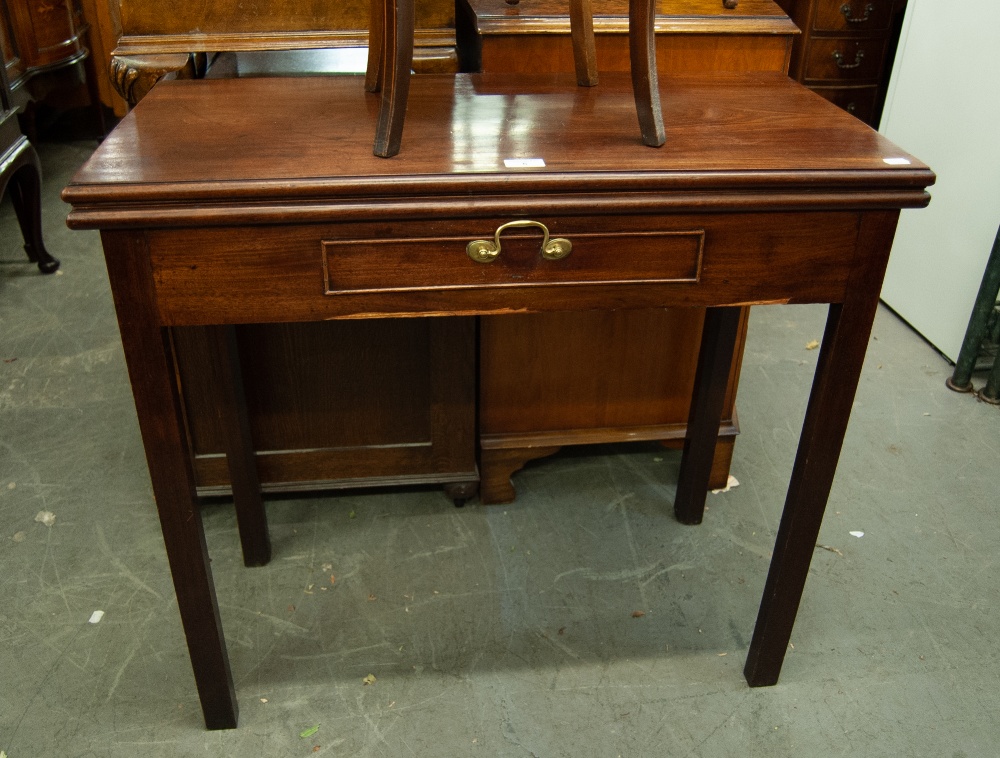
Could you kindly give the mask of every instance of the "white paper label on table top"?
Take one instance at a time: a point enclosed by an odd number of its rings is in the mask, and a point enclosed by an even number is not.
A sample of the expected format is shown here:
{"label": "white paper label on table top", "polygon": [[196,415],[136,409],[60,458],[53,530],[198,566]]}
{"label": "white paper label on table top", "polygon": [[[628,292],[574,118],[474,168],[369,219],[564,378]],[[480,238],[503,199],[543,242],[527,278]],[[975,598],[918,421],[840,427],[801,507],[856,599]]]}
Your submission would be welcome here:
{"label": "white paper label on table top", "polygon": [[544,159],[538,158],[521,158],[517,159],[504,159],[504,165],[508,168],[541,168],[546,166]]}

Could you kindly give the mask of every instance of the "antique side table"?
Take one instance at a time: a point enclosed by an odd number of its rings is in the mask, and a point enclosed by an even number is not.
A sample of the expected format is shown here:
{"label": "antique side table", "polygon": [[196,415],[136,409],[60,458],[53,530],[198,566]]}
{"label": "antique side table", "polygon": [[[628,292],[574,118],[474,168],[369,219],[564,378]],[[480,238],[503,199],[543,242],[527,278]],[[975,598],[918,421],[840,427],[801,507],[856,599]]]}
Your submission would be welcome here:
{"label": "antique side table", "polygon": [[204,329],[214,347],[219,413],[226,425],[228,464],[244,485],[234,493],[246,564],[266,563],[270,550],[243,401],[232,324],[352,319],[473,316],[532,312],[692,306],[708,308],[674,510],[681,522],[699,523],[742,305],[829,302],[827,326],[745,673],[752,687],[776,683],[847,427],[899,210],[926,205],[933,172],[860,122],[778,73],[662,77],[666,146],[648,149],[637,138],[629,79],[606,74],[599,88],[578,88],[571,76],[415,76],[407,118],[410,149],[390,161],[371,156],[369,138],[378,109],[359,77],[168,82],[157,86],[106,140],[65,190],[70,227],[100,229],[159,516],[206,723],[211,729],[236,726],[237,706],[196,496],[189,443],[184,432],[169,327]]}

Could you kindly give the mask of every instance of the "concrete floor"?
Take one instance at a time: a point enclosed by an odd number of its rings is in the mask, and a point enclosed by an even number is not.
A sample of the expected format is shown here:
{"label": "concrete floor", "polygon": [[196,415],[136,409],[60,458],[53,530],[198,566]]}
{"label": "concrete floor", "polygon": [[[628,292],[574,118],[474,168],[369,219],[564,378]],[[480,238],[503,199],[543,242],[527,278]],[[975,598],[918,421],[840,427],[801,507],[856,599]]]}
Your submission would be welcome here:
{"label": "concrete floor", "polygon": [[[46,243],[64,265],[58,276],[42,277],[24,258],[9,201],[0,214],[0,746],[10,758],[33,756],[736,756],[996,756],[1000,750],[997,546],[1000,542],[1000,410],[945,390],[948,364],[888,311],[880,311],[838,477],[813,565],[780,684],[750,691],[741,674],[817,352],[804,346],[822,335],[823,307],[754,309],[739,399],[742,429],[732,470],[741,486],[713,497],[703,526],[681,527],[670,514],[679,455],[650,446],[578,450],[531,466],[515,478],[519,499],[510,506],[455,508],[435,489],[274,501],[268,505],[276,557],[267,568],[243,568],[231,506],[206,508],[206,527],[241,708],[240,729],[215,733],[204,730],[155,515],[98,237],[66,230],[59,191],[93,144],[43,144]],[[51,527],[35,519],[42,510],[55,514]]]}

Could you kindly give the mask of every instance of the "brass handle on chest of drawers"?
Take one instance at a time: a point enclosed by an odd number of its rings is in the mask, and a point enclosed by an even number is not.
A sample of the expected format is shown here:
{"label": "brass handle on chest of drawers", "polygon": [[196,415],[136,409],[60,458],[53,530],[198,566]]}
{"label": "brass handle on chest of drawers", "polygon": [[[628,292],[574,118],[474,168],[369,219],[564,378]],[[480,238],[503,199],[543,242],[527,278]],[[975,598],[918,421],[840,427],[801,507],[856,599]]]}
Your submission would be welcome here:
{"label": "brass handle on chest of drawers", "polygon": [[834,59],[838,68],[845,70],[859,68],[864,57],[864,50],[858,50],[856,53],[854,62],[849,64],[844,62],[844,55],[838,50],[831,53]]}
{"label": "brass handle on chest of drawers", "polygon": [[497,228],[493,240],[475,240],[468,243],[467,248],[467,254],[472,260],[482,263],[490,263],[498,257],[501,251],[500,235],[503,231],[510,228],[538,227],[543,231],[543,238],[540,251],[543,258],[550,260],[559,260],[569,255],[572,249],[572,243],[566,238],[550,238],[548,229],[544,224],[531,220],[516,220],[501,225]]}
{"label": "brass handle on chest of drawers", "polygon": [[852,16],[853,10],[850,3],[845,3],[841,6],[840,11],[848,23],[863,23],[869,19],[875,7],[873,3],[867,3],[864,8],[864,15],[856,17]]}

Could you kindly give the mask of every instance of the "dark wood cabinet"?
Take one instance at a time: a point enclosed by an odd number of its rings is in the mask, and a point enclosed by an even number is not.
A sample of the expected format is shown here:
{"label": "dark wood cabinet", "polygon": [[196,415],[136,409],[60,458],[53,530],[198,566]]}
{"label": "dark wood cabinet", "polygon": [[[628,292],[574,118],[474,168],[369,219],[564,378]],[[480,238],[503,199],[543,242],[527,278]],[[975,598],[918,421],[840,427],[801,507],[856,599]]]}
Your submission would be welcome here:
{"label": "dark wood cabinet", "polygon": [[79,0],[43,0],[16,1],[0,0],[0,10],[3,16],[2,30],[5,62],[11,89],[16,91],[35,75],[57,67],[66,66],[83,60],[87,54],[84,38],[88,28],[84,20]]}
{"label": "dark wood cabinet", "polygon": [[801,36],[795,41],[789,74],[840,107],[873,126],[878,125],[907,0],[777,0],[801,30]]}
{"label": "dark wood cabinet", "polygon": [[60,110],[91,106],[94,119],[94,127],[100,135],[105,132],[104,114],[98,90],[98,74],[89,48],[91,28],[84,14],[82,0],[0,0],[0,45],[3,49],[3,58],[13,104],[18,109],[22,125],[28,135],[36,139],[35,104],[44,103]]}
{"label": "dark wood cabinet", "polygon": [[[15,102],[22,104],[27,101],[42,99],[58,82],[49,81],[47,74],[64,70],[84,63],[88,58],[87,37],[89,27],[84,18],[80,0],[35,0],[11,2],[7,0],[0,0],[0,38],[9,85]],[[81,69],[77,84],[83,83],[85,75]]]}

